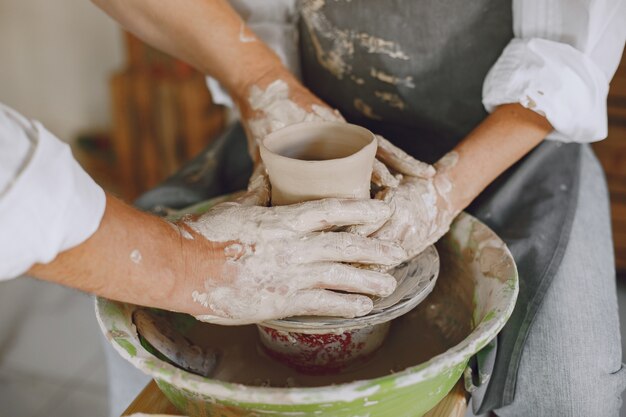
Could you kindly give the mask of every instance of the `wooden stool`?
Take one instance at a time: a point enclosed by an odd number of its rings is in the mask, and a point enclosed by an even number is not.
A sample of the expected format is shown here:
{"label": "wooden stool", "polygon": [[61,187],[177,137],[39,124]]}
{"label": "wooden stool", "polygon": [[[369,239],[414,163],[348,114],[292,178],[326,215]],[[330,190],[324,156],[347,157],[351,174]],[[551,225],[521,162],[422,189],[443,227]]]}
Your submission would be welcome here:
{"label": "wooden stool", "polygon": [[[173,416],[181,416],[180,412],[175,408],[159,389],[154,381],[151,381],[137,397],[121,416],[128,416],[134,413],[157,414],[165,414]],[[464,417],[467,406],[466,393],[463,387],[462,381],[458,382],[450,393],[445,397],[431,410],[423,417]]]}

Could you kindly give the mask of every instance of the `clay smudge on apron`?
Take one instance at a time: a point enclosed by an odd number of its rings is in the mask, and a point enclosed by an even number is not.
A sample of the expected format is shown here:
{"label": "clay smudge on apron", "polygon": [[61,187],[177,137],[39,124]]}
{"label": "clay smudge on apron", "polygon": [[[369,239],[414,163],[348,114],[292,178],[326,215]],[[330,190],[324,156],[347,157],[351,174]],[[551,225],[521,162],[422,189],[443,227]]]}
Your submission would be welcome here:
{"label": "clay smudge on apron", "polygon": [[375,95],[383,102],[394,108],[402,110],[405,108],[405,103],[400,96],[394,93],[387,92],[375,90]]}
{"label": "clay smudge on apron", "polygon": [[389,84],[403,86],[409,88],[415,88],[415,85],[413,81],[413,77],[409,76],[404,77],[400,77],[389,74],[375,68],[370,68],[370,76],[378,80]]}
{"label": "clay smudge on apron", "polygon": [[371,106],[366,103],[362,100],[358,98],[354,100],[354,107],[361,113],[365,116],[371,119],[379,120],[382,118],[381,117],[375,114]]}
{"label": "clay smudge on apron", "polygon": [[[367,33],[340,29],[333,25],[326,17],[321,10],[325,5],[325,0],[311,0],[302,2],[300,13],[311,37],[317,58],[319,63],[339,79],[352,72],[351,62],[356,45],[363,49],[368,53],[377,54],[382,54],[394,59],[409,60],[409,57],[398,44],[392,41],[380,38]],[[361,84],[364,79],[350,77],[356,84]],[[331,44],[329,48],[325,48],[320,38]]]}

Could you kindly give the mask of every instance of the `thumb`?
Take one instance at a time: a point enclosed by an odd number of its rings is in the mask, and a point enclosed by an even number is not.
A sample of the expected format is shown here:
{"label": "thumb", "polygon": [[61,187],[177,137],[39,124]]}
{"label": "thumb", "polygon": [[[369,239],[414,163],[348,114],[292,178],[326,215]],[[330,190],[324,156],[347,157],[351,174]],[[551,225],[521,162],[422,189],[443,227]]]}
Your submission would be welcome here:
{"label": "thumb", "polygon": [[436,172],[434,167],[431,165],[420,161],[414,158],[381,136],[379,135],[375,135],[378,141],[377,158],[389,167],[402,174],[423,178],[430,178],[434,176]]}

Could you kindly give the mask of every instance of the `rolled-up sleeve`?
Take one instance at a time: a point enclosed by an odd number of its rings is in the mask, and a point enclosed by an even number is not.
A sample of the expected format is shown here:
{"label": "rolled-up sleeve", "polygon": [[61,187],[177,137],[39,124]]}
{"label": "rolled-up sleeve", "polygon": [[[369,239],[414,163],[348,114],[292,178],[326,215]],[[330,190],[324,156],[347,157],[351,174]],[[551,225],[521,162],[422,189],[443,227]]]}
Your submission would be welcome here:
{"label": "rolled-up sleeve", "polygon": [[[230,4],[240,15],[245,23],[255,34],[258,38],[266,44],[278,55],[285,66],[299,78],[300,73],[298,47],[297,14],[295,0],[229,0]],[[229,95],[217,80],[207,76],[207,84],[215,103],[233,107],[233,103]],[[242,42],[255,41],[251,39],[241,39]]]}
{"label": "rolled-up sleeve", "polygon": [[0,103],[0,280],[15,277],[27,271],[34,263],[49,263],[61,252],[76,246],[88,239],[99,226],[105,207],[105,193],[80,166],[73,157],[69,146],[57,138],[39,123],[25,118],[15,111]]}
{"label": "rolled-up sleeve", "polygon": [[514,38],[507,46],[486,77],[483,87],[483,103],[488,112],[501,104],[518,103],[546,117],[555,129],[547,138],[567,142],[591,142],[603,139],[607,136],[607,118],[606,101],[610,81],[619,63],[626,37],[626,0],[582,0],[574,2],[567,0],[513,0]]}

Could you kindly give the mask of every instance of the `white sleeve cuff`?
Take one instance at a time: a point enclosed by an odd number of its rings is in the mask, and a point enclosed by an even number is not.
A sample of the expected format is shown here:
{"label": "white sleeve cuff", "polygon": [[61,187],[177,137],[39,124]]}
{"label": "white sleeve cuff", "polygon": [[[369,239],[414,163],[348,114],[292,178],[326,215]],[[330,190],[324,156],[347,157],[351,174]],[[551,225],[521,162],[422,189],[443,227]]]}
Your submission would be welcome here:
{"label": "white sleeve cuff", "polygon": [[486,77],[483,87],[483,104],[489,113],[496,107],[503,104],[518,103],[546,117],[555,129],[547,138],[567,142],[591,142],[603,139],[608,135],[606,101],[609,85],[605,74],[589,57],[570,45],[539,38],[527,39],[515,39],[511,41]]}
{"label": "white sleeve cuff", "polygon": [[3,251],[0,255],[0,280],[17,276],[25,272],[35,263],[49,263],[61,252],[76,246],[88,239],[97,229],[104,214],[106,199],[104,192],[84,171],[73,157],[69,146],[58,139],[37,122],[33,122],[27,134],[33,139],[35,148],[30,160],[0,200],[0,247]]}

